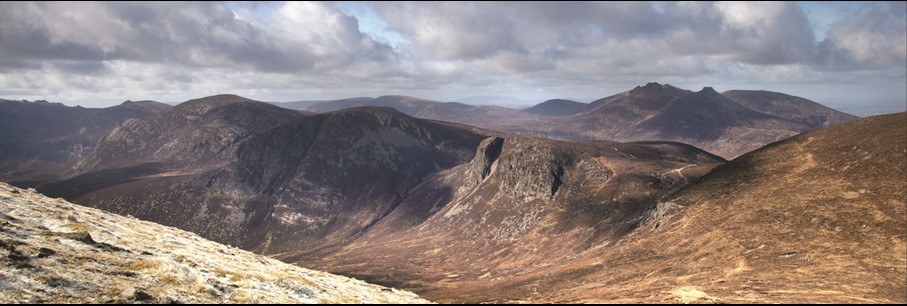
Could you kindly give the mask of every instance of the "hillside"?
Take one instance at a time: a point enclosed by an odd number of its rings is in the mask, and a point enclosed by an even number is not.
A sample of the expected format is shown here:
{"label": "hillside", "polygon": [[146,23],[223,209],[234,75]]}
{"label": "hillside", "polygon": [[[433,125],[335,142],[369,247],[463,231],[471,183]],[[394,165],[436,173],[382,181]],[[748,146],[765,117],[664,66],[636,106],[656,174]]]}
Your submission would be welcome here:
{"label": "hillside", "polygon": [[233,95],[218,95],[184,102],[166,112],[141,120],[130,120],[112,130],[100,140],[96,151],[76,165],[69,175],[142,165],[162,165],[166,171],[193,172],[220,166],[232,159],[238,144],[256,133],[281,124],[287,123],[305,115],[268,104]]}
{"label": "hillside", "polygon": [[854,120],[858,117],[835,110],[803,98],[792,96],[786,94],[762,90],[758,91],[752,90],[732,90],[721,93],[726,96],[749,108],[760,112],[779,117],[806,125],[813,129],[835,125]]}
{"label": "hillside", "polygon": [[[307,115],[259,102],[221,103],[219,99],[202,99],[193,103],[188,102],[148,120],[134,121],[113,132],[100,143],[97,152],[85,161],[78,175],[40,186],[38,190],[48,195],[64,197],[78,203],[189,230],[216,241],[266,253],[305,250],[309,252],[329,252],[366,229],[394,209],[410,191],[432,173],[467,162],[476,146],[485,136],[485,132],[471,127],[412,118],[391,108],[354,108],[323,114]],[[205,109],[186,114],[186,107]]]}
{"label": "hillside", "polygon": [[0,180],[10,181],[23,186],[36,186],[42,183],[56,178],[80,160],[90,155],[99,140],[123,122],[132,119],[146,118],[169,109],[169,105],[151,101],[132,102],[128,101],[116,106],[101,109],[65,106],[59,103],[0,100]]}
{"label": "hillside", "polygon": [[[490,137],[480,143],[471,162],[438,173],[418,187],[393,211],[360,236],[335,253],[325,256],[312,257],[300,252],[280,254],[278,258],[368,280],[372,282],[410,288],[436,301],[479,302],[498,295],[493,288],[495,282],[542,267],[555,265],[585,252],[614,243],[639,225],[646,212],[665,196],[687,185],[724,160],[692,147],[673,143],[624,144],[611,142],[568,142],[519,137]],[[489,290],[480,297],[461,295],[459,283],[479,279],[482,285],[473,285]]]}
{"label": "hillside", "polygon": [[523,112],[545,116],[563,116],[576,114],[586,109],[589,105],[585,103],[582,103],[570,100],[560,99],[551,99],[523,110]]}
{"label": "hillside", "polygon": [[428,303],[412,293],[373,285],[357,280],[302,268],[232,247],[215,243],[188,232],[69,203],[60,199],[51,199],[36,193],[0,183],[0,255],[0,302],[7,303]]}
{"label": "hillside", "polygon": [[569,303],[625,302],[798,303],[907,303],[907,185],[907,112],[867,118],[793,137],[747,154],[717,168],[694,184],[663,200],[650,212],[645,225],[614,246],[601,249],[557,266],[499,281],[490,289],[477,280],[459,285],[461,295],[486,296],[481,292],[498,291],[496,301],[537,301]]}

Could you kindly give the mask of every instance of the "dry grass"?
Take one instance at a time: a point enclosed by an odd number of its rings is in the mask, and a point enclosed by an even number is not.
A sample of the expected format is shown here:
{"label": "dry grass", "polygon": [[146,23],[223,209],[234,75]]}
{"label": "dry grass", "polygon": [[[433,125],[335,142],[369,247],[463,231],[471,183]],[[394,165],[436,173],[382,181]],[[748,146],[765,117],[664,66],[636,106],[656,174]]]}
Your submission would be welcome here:
{"label": "dry grass", "polygon": [[153,269],[159,268],[163,263],[161,260],[153,259],[138,259],[129,264],[126,268],[132,271],[137,271]]}
{"label": "dry grass", "polygon": [[65,224],[61,226],[68,229],[69,229],[75,232],[86,232],[94,230],[94,227],[88,224],[80,223],[68,223],[70,224]]}

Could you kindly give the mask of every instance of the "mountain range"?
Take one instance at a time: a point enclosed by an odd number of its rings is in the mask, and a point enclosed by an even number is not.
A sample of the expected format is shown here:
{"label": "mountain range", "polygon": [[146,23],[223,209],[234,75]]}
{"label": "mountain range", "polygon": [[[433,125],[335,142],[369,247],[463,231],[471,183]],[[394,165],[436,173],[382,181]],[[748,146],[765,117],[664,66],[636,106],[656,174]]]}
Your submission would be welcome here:
{"label": "mountain range", "polygon": [[834,110],[809,100],[776,92],[732,90],[720,94],[708,86],[697,93],[666,84],[649,83],[642,86],[588,103],[559,99],[548,100],[526,109],[517,109],[484,105],[476,106],[451,102],[445,103],[404,96],[384,96],[376,98],[359,98],[321,102],[303,105],[293,104],[279,105],[316,112],[326,112],[356,106],[379,106],[392,107],[413,117],[449,121],[523,135],[568,140],[648,141],[652,140],[681,142],[693,145],[725,158],[730,159],[770,143],[814,129],[850,121],[857,117]]}
{"label": "mountain range", "polygon": [[[13,171],[0,172],[12,182],[35,184],[40,193],[190,231],[203,237],[303,266],[409,290],[437,302],[802,302],[905,302],[907,223],[904,200],[907,177],[907,113],[857,119],[807,100],[772,92],[703,90],[694,92],[654,82],[586,104],[568,100],[550,100],[526,109],[446,103],[401,96],[300,103],[305,110],[293,110],[233,95],[208,96],[109,125],[77,159],[63,153],[32,164],[48,163],[41,178],[25,180]],[[8,133],[13,134],[36,127],[21,119]],[[27,139],[38,144],[57,134],[40,134]],[[80,126],[60,118],[60,126]],[[48,149],[66,153],[69,145]]]}

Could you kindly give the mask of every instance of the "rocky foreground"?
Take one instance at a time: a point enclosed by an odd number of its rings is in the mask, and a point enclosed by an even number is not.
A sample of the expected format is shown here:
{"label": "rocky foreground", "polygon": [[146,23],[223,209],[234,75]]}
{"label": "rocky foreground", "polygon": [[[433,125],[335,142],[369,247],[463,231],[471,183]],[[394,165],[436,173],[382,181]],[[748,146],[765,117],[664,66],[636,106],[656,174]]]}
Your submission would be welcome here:
{"label": "rocky foreground", "polygon": [[429,302],[412,293],[370,284],[354,279],[302,268],[204,239],[193,233],[73,204],[60,199],[51,199],[35,192],[0,183],[0,303],[316,303],[424,303]]}

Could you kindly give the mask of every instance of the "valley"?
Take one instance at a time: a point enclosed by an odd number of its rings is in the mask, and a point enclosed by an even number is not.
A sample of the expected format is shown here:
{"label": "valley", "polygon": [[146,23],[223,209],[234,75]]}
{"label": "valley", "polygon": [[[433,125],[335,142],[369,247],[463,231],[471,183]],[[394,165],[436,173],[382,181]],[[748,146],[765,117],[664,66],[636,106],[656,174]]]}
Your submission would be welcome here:
{"label": "valley", "polygon": [[[894,252],[905,247],[904,188],[890,182],[904,181],[905,143],[882,139],[902,139],[907,121],[903,113],[851,121],[851,117],[818,112],[807,102],[773,94],[736,92],[727,96],[707,89],[697,93],[651,83],[597,102],[574,114],[582,103],[564,100],[547,101],[533,111],[537,130],[564,124],[582,124],[596,112],[611,119],[594,122],[611,124],[638,141],[546,139],[514,129],[495,129],[407,115],[444,104],[408,99],[409,110],[384,99],[381,106],[368,105],[318,112],[291,110],[233,95],[221,95],[191,100],[160,112],[110,125],[82,159],[59,158],[71,167],[36,187],[39,193],[189,231],[202,237],[315,270],[321,270],[413,292],[435,302],[763,302],[767,301],[902,302],[900,276],[905,258]],[[729,161],[695,146],[661,138],[682,139],[710,148],[733,148],[733,153],[816,128],[810,132],[774,143]],[[878,278],[872,287],[847,287],[855,278]],[[868,173],[889,185],[865,185],[859,178]],[[774,104],[759,111],[752,110],[767,99]],[[841,272],[844,267],[863,267],[855,274]],[[571,114],[550,112],[567,104]],[[841,231],[864,236],[837,236]]]}

